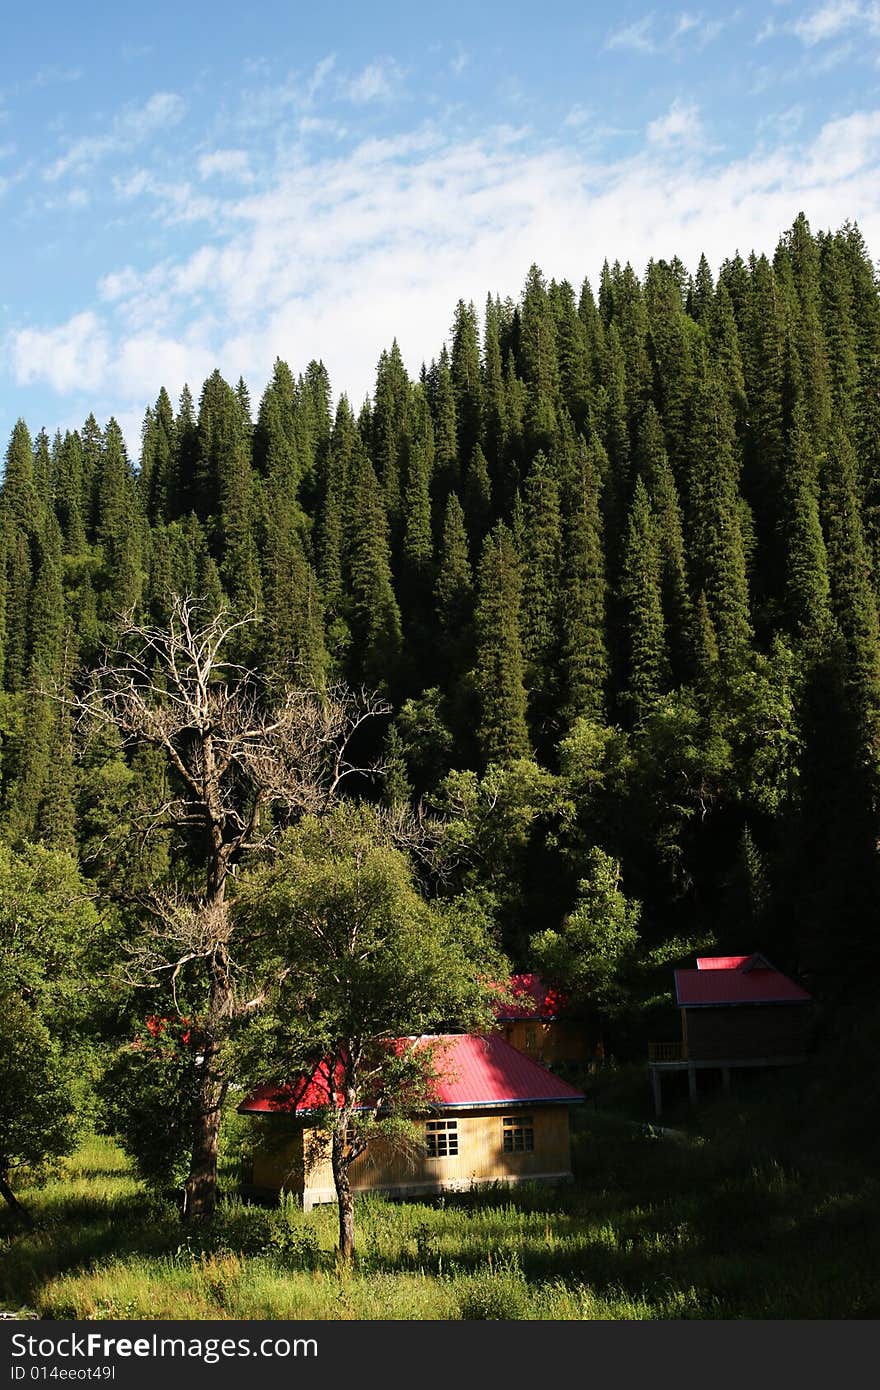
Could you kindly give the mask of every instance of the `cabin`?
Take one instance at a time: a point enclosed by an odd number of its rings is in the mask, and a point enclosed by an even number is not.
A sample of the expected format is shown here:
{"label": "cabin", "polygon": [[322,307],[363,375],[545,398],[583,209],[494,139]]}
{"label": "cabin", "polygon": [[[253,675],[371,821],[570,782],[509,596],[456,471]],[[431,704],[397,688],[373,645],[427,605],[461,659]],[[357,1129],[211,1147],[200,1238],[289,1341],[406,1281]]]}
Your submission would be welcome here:
{"label": "cabin", "polygon": [[497,1005],[496,1018],[500,1033],[508,1043],[544,1065],[573,1064],[581,1066],[601,1060],[601,1045],[591,1044],[585,1022],[570,1015],[567,996],[560,990],[546,984],[539,975],[532,973],[520,973],[512,975],[506,991],[509,997]]}
{"label": "cabin", "polygon": [[[435,1048],[435,1092],[429,1110],[418,1121],[418,1141],[402,1149],[377,1138],[350,1166],[350,1178],[354,1193],[377,1192],[405,1198],[465,1190],[482,1184],[557,1183],[572,1181],[569,1121],[571,1106],[583,1102],[584,1095],[496,1035],[447,1034],[412,1040],[417,1045],[431,1043]],[[266,1199],[284,1192],[296,1195],[305,1210],[336,1199],[330,1160],[328,1133],[320,1124],[320,1113],[330,1102],[326,1061],[293,1085],[281,1089],[265,1086],[237,1107],[267,1129],[256,1149],[244,1195]]]}
{"label": "cabin", "polygon": [[732,1074],[736,1069],[784,1066],[806,1061],[812,1012],[812,998],[802,987],[772,965],[763,954],[699,957],[694,968],[675,970],[675,999],[681,1014],[681,1040],[649,1044],[649,1063],[656,1115],[662,1113],[662,1079],[670,1073],[687,1071],[689,1095],[692,1102],[698,1100],[697,1072],[703,1070],[719,1070],[724,1088],[729,1091]]}

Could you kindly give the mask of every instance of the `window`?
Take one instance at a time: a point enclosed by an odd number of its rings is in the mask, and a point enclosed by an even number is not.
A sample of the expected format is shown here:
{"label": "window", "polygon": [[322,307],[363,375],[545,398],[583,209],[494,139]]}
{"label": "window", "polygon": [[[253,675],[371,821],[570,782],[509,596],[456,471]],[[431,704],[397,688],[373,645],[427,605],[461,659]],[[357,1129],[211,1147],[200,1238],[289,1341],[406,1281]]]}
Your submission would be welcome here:
{"label": "window", "polygon": [[426,1121],[426,1153],[428,1158],[443,1158],[458,1155],[458,1137],[456,1120]]}
{"label": "window", "polygon": [[504,1117],[502,1121],[503,1129],[503,1152],[530,1152],[534,1150],[534,1132],[532,1116],[524,1116]]}

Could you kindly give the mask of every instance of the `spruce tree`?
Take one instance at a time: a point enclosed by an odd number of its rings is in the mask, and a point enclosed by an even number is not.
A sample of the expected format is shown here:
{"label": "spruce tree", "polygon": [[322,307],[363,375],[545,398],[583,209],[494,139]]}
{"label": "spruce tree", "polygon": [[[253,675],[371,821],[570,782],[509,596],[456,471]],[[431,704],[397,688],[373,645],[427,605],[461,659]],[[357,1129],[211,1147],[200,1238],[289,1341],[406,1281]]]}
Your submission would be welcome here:
{"label": "spruce tree", "polygon": [[483,390],[480,357],[479,331],[474,306],[459,300],[456,307],[452,330],[452,343],[450,369],[454,392],[458,435],[457,457],[462,460],[470,459],[475,448],[481,443],[483,432]]}
{"label": "spruce tree", "polygon": [[360,448],[352,459],[345,524],[345,543],[347,582],[347,618],[352,637],[351,663],[353,679],[378,689],[394,690],[398,679],[402,645],[401,619],[392,584],[387,518],[382,491],[371,462]]}
{"label": "spruce tree", "polygon": [[704,593],[716,635],[721,660],[732,666],[741,658],[751,639],[749,592],[743,532],[743,509],[738,487],[734,432],[729,399],[723,379],[704,360],[695,388],[692,412],[689,479],[689,513],[691,540],[691,571],[698,590]]}
{"label": "spruce tree", "polygon": [[456,493],[452,492],[448,497],[443,521],[436,578],[433,592],[435,612],[439,628],[443,666],[442,682],[447,690],[451,690],[465,671],[470,668],[473,658],[473,620],[474,612],[473,581],[464,513]]}
{"label": "spruce tree", "polygon": [[544,279],[538,267],[533,264],[528,272],[522,303],[518,358],[519,373],[526,387],[525,428],[527,447],[531,452],[552,447],[556,437],[559,382],[555,318]]}
{"label": "spruce tree", "polygon": [[485,541],[478,571],[475,617],[476,645],[475,683],[480,703],[479,739],[486,763],[504,763],[531,755],[526,714],[527,703],[520,626],[521,582],[519,562],[510,529],[499,522]]}
{"label": "spruce tree", "polygon": [[538,453],[525,485],[523,501],[522,569],[522,603],[520,620],[531,726],[538,746],[548,744],[547,730],[554,724],[559,701],[560,583],[562,541],[559,490],[555,474],[544,454]]}
{"label": "spruce tree", "polygon": [[601,483],[596,451],[582,445],[568,463],[564,489],[561,596],[561,670],[563,685],[562,716],[568,726],[583,716],[601,721],[605,710],[608,659],[605,629],[605,566],[600,505]]}
{"label": "spruce tree", "polygon": [[626,662],[626,680],[623,703],[636,724],[649,713],[669,681],[669,663],[665,637],[660,578],[661,569],[655,522],[645,484],[638,479],[628,521],[622,561],[621,594],[623,603]]}

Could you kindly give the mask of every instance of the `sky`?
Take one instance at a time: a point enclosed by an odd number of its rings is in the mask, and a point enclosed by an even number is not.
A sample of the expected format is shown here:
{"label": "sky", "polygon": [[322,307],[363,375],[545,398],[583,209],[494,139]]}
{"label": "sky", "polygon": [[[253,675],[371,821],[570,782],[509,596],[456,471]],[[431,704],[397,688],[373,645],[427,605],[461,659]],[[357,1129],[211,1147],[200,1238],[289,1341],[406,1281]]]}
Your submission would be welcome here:
{"label": "sky", "polygon": [[605,257],[644,270],[649,259],[679,255],[692,270],[703,251],[715,271],[733,253],[768,252],[801,210],[816,231],[857,220],[873,257],[880,256],[880,0],[683,5],[435,0],[430,4],[301,3],[297,0],[157,0],[135,7],[49,1],[5,7],[0,77],[0,448],[21,415],[33,431],[79,428],[88,414],[118,418],[136,460],[144,411],[164,385],[175,402],[185,381],[196,396],[215,367],[232,383],[244,376],[256,408],[277,356],[300,373],[311,359],[324,360],[336,398],[345,391],[356,410],[372,387],[377,359],[395,338],[412,374],[440,352],[459,298],[482,307],[489,292],[517,299],[533,262],[550,278],[596,284]]}

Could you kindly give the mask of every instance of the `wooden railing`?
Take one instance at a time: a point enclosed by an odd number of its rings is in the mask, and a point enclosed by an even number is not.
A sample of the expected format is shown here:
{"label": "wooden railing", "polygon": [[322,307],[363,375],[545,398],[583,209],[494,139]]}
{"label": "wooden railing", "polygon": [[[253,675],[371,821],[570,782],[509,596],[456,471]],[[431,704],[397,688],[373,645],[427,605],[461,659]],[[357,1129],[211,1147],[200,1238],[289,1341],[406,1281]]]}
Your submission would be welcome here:
{"label": "wooden railing", "polygon": [[667,1042],[650,1042],[648,1047],[649,1057],[649,1063],[675,1062],[687,1060],[687,1050],[682,1040]]}

